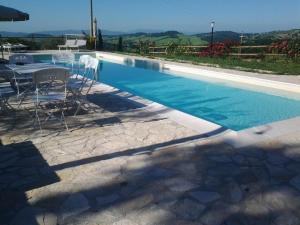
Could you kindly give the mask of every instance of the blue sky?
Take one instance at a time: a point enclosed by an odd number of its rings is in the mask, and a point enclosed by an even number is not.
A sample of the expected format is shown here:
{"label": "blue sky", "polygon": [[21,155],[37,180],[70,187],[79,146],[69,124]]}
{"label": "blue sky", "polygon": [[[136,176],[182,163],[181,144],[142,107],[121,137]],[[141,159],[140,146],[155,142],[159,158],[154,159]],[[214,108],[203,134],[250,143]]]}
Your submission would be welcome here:
{"label": "blue sky", "polygon": [[[178,30],[184,32],[207,32],[210,28],[210,20],[216,21],[216,30],[232,30],[238,32],[259,32],[275,30],[282,30],[294,28],[300,28],[300,0],[208,0],[204,1],[198,0],[94,0],[94,16],[99,20],[101,29],[120,31],[132,31],[140,29],[165,30]],[[32,32],[50,30],[75,29],[89,29],[89,0],[2,0],[0,4],[16,8],[30,14],[30,21],[10,23],[4,22],[0,23],[0,30],[5,31],[9,31]]]}

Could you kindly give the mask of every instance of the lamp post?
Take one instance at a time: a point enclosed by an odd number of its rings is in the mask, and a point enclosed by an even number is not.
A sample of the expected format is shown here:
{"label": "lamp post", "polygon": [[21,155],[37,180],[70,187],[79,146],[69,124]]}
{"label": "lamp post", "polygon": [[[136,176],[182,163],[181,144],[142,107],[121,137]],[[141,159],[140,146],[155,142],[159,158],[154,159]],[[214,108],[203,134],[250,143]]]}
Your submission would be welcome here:
{"label": "lamp post", "polygon": [[212,51],[210,51],[212,55],[213,44],[213,40],[214,30],[215,23],[213,20],[211,23],[211,36],[210,49]]}

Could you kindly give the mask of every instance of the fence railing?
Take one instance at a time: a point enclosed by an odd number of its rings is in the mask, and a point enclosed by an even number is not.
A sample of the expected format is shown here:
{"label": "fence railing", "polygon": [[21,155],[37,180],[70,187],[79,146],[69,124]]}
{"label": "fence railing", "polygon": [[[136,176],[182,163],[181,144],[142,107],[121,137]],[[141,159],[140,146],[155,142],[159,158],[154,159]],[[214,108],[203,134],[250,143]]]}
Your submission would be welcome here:
{"label": "fence railing", "polygon": [[[5,43],[7,42],[13,44],[19,44],[19,43],[23,44],[27,46],[27,50],[56,50],[58,49],[58,45],[63,45],[66,41],[66,37],[64,36],[43,36],[39,35],[21,36],[8,36],[10,37],[0,35],[0,45]],[[119,50],[118,44],[108,42],[104,41],[103,45],[101,50],[110,51],[119,51],[118,48]],[[124,44],[122,47],[122,51],[127,52],[138,52],[138,48],[137,45],[132,45]],[[94,50],[94,43],[93,46],[88,46],[88,43],[86,47],[88,49]],[[96,43],[99,44],[99,42]]]}
{"label": "fence railing", "polygon": [[[185,45],[177,46],[179,45],[171,46],[164,45],[162,46],[156,46],[142,45],[138,43],[123,43],[121,51],[119,47],[117,43],[112,43],[108,41],[104,41],[103,46],[100,50],[116,52],[120,51],[132,53],[142,54],[159,55],[167,55],[170,53],[176,53],[178,50],[178,53],[188,55],[197,55],[205,49],[209,47],[209,45]],[[28,36],[17,37],[8,37],[0,36],[0,44],[5,42],[16,43],[21,43],[28,46],[28,50],[41,50],[58,49],[58,45],[64,44],[66,39],[65,36],[51,36],[33,35]],[[253,58],[267,56],[276,57],[282,57],[287,54],[279,54],[275,52],[268,52],[269,45],[241,45],[239,46],[231,46],[231,52],[227,55],[237,57]],[[296,58],[300,55],[297,53]]]}

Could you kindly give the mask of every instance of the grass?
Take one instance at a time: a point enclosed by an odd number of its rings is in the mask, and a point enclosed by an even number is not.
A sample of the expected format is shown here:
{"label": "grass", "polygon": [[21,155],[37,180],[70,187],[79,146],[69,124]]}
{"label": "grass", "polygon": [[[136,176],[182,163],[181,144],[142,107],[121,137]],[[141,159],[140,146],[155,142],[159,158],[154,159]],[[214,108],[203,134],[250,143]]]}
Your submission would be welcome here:
{"label": "grass", "polygon": [[233,69],[252,72],[264,73],[268,73],[282,75],[300,75],[300,62],[296,62],[291,60],[279,59],[274,59],[272,58],[260,60],[256,59],[242,59],[234,57],[216,57],[212,58],[208,57],[203,57],[180,55],[171,55],[167,56],[161,56],[160,58],[168,59],[174,61],[187,62],[195,64],[224,68],[229,69]]}

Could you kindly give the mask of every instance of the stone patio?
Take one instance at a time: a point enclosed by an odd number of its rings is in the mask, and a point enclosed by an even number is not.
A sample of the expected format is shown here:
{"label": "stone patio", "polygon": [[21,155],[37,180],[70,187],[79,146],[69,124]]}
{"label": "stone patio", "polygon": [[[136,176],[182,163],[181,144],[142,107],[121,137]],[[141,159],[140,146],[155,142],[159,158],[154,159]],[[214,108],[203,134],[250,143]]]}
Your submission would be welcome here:
{"label": "stone patio", "polygon": [[95,109],[88,112],[83,112],[77,117],[67,116],[71,132],[65,131],[63,126],[55,122],[44,125],[43,133],[33,128],[31,114],[25,110],[0,116],[0,198],[0,224],[25,225],[53,225],[58,224],[69,225],[193,225],[300,225],[300,132],[253,146],[236,149],[222,141],[221,134],[208,138],[167,118],[161,117],[158,112],[154,113],[141,104],[137,104],[117,96],[115,92],[103,90],[98,86],[89,97]]}

